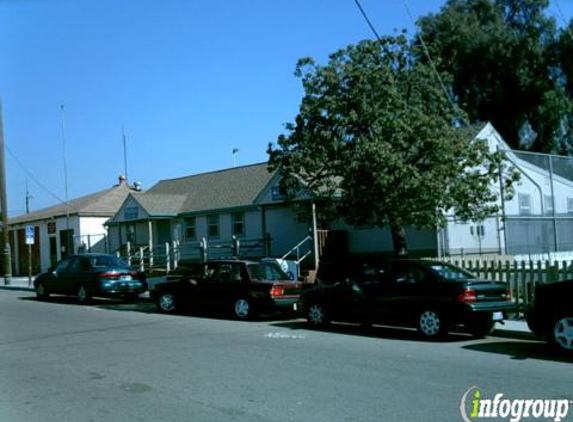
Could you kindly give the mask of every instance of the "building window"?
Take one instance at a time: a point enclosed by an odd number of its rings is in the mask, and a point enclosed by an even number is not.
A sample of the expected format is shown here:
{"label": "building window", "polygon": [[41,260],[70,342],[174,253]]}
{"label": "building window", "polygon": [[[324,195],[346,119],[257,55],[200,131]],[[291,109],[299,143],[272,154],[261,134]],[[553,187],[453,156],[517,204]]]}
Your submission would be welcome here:
{"label": "building window", "polygon": [[567,198],[567,212],[569,215],[573,215],[573,198]]}
{"label": "building window", "polygon": [[207,217],[208,221],[208,234],[209,238],[218,238],[219,236],[219,216],[217,215],[210,215]]}
{"label": "building window", "polygon": [[531,196],[528,194],[524,194],[520,193],[518,194],[519,210],[519,214],[522,215],[530,215],[532,214],[531,205]]}
{"label": "building window", "polygon": [[238,213],[232,213],[232,232],[234,236],[241,237],[245,236],[245,228],[244,213],[240,212],[236,212]]}
{"label": "building window", "polygon": [[196,240],[196,218],[194,217],[189,217],[185,218],[185,240]]}
{"label": "building window", "polygon": [[544,213],[547,215],[553,215],[554,208],[553,205],[553,196],[549,195],[544,195]]}

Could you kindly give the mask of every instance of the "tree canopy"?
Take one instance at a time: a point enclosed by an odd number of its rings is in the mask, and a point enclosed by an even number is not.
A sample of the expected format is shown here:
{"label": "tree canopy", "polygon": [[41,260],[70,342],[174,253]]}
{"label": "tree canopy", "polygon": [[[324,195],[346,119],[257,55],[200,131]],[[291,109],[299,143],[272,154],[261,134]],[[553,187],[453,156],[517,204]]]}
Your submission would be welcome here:
{"label": "tree canopy", "polygon": [[[345,219],[349,224],[364,224],[391,227],[395,253],[402,253],[406,249],[404,227],[433,228],[445,224],[445,213],[453,208],[460,219],[482,219],[497,210],[496,195],[490,188],[492,183],[499,184],[499,176],[503,169],[502,157],[497,153],[490,152],[485,142],[471,139],[467,132],[457,127],[466,117],[446,96],[435,74],[429,66],[416,59],[404,35],[351,45],[331,55],[328,64],[320,65],[310,58],[301,59],[297,65],[295,75],[301,79],[304,90],[299,112],[294,122],[286,124],[286,133],[279,136],[276,145],[268,144],[269,167],[282,175],[281,188],[290,197],[302,189],[320,202],[323,213]],[[505,178],[506,193],[510,194],[514,175]],[[449,76],[441,75],[446,84]]]}
{"label": "tree canopy", "polygon": [[[422,39],[439,70],[451,74],[453,82],[453,91],[460,107],[468,113],[470,121],[490,121],[513,148],[555,153],[570,153],[573,149],[573,104],[571,100],[573,81],[572,51],[573,47],[571,32],[557,29],[555,20],[546,14],[550,0],[449,0],[439,14],[431,14],[418,20],[417,44],[421,46]],[[422,61],[429,60],[423,49],[419,48],[417,56]]]}

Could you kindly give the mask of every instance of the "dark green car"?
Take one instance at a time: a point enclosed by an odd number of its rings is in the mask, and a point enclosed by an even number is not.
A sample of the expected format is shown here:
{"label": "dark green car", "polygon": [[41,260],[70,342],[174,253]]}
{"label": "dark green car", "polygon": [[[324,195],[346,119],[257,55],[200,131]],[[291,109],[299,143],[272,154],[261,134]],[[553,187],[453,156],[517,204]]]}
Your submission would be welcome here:
{"label": "dark green car", "polygon": [[52,294],[56,294],[76,296],[79,303],[88,303],[92,297],[121,297],[131,301],[136,300],[140,294],[148,290],[145,274],[128,266],[125,262],[114,255],[102,254],[82,254],[68,256],[60,261],[46,272],[38,275],[34,281],[34,287],[38,298],[44,300]]}

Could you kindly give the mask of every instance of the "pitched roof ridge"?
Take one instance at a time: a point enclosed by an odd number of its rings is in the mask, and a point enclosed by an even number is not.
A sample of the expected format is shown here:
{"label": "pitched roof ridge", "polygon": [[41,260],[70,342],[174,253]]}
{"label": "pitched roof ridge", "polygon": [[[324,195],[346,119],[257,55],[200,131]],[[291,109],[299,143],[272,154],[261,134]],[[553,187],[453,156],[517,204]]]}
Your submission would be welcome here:
{"label": "pitched roof ridge", "polygon": [[265,162],[253,163],[245,165],[227,168],[215,170],[208,171],[200,173],[190,175],[171,178],[167,179],[163,179],[158,182],[174,181],[208,175],[233,171],[250,167],[260,166],[267,163],[266,160]]}

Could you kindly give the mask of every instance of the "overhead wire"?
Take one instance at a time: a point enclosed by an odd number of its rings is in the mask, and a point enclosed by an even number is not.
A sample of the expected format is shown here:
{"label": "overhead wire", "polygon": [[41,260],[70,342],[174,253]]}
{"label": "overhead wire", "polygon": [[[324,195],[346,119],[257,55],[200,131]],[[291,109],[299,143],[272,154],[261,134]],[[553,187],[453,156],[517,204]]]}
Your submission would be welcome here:
{"label": "overhead wire", "polygon": [[[430,65],[432,71],[437,79],[445,97],[452,107],[459,112],[460,109],[456,102],[452,99],[450,94],[445,85],[441,76],[438,71],[434,61],[432,58],[428,48],[421,34],[418,34],[422,49]],[[354,2],[360,11],[369,27],[378,41],[382,44],[382,40],[365,10],[362,6],[359,0],[354,0]],[[407,0],[402,0],[408,16],[412,23],[416,26],[416,22],[412,14]],[[469,124],[463,116],[463,113],[459,113],[461,122],[465,126],[469,126]]]}
{"label": "overhead wire", "polygon": [[8,153],[21,169],[29,176],[31,180],[35,182],[38,186],[55,199],[61,203],[65,203],[65,202],[45,186],[33,175],[31,171],[27,169],[27,168],[10,149],[6,143],[5,148]]}

